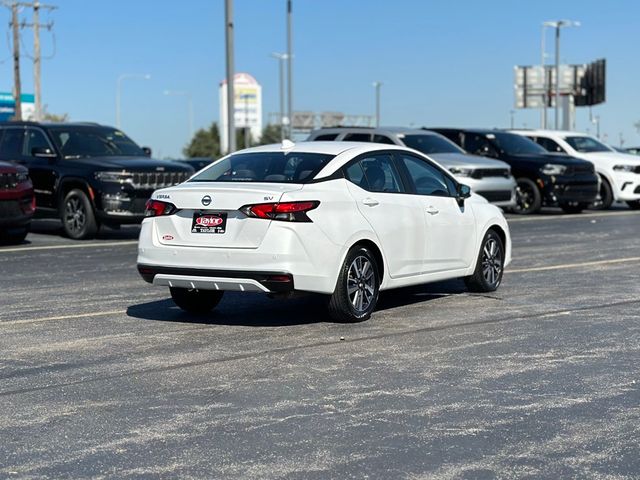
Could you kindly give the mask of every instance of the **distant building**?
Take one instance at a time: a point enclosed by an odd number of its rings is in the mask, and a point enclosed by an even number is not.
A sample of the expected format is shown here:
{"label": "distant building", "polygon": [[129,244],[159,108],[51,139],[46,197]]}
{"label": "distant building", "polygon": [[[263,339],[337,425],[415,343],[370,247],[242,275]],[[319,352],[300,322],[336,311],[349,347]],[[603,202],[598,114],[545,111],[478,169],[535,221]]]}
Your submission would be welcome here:
{"label": "distant building", "polygon": [[[262,88],[252,75],[245,73],[236,73],[234,77],[234,116],[236,129],[240,129],[249,128],[251,142],[255,142],[259,139],[262,132]],[[227,84],[225,79],[220,84],[219,92],[220,98],[220,126],[221,148],[223,153],[228,152],[227,115]]]}
{"label": "distant building", "polygon": [[[12,93],[0,92],[0,121],[9,121],[15,114],[15,100]],[[34,98],[34,94],[21,94],[21,102],[22,120],[33,120],[35,112]]]}

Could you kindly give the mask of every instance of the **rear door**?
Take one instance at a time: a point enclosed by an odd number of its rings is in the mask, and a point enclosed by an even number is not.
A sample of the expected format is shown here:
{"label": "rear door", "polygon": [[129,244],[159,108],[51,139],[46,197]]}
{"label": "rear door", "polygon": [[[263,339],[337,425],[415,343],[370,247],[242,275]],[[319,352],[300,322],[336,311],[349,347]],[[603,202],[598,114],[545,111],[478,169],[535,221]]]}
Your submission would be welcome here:
{"label": "rear door", "polygon": [[373,152],[359,157],[345,167],[345,174],[349,191],[356,201],[357,207],[377,235],[388,263],[388,270],[391,277],[396,278],[421,274],[425,251],[425,220],[417,196],[408,194],[395,166],[391,153]]}
{"label": "rear door", "polygon": [[456,183],[436,166],[425,159],[400,151],[397,155],[400,167],[406,175],[417,200],[426,223],[426,252],[424,266],[424,272],[432,273],[455,270],[468,267],[474,259],[475,253],[475,219],[471,208],[464,205],[459,205],[456,197]]}

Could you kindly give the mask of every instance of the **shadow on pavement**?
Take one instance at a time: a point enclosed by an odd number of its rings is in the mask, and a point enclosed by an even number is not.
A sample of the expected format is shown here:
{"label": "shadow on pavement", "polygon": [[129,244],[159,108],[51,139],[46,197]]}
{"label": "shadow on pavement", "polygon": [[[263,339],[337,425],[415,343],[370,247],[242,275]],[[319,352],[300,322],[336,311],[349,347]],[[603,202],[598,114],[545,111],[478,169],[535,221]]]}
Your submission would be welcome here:
{"label": "shadow on pavement", "polygon": [[[327,297],[313,294],[301,294],[291,298],[271,299],[262,294],[227,292],[218,307],[208,314],[198,315],[187,313],[178,308],[170,298],[132,305],[127,308],[127,315],[130,317],[154,321],[200,324],[260,327],[279,327],[327,322],[335,323],[329,316],[326,309]],[[449,281],[382,292],[376,310],[380,311],[429,301],[451,295],[466,293],[463,281]]]}
{"label": "shadow on pavement", "polygon": [[[95,238],[101,240],[134,240],[139,237],[140,229],[140,225],[124,225],[118,229],[110,228],[105,226],[101,226]],[[54,219],[34,219],[32,222],[30,232],[39,234],[59,236],[64,237],[61,221]]]}

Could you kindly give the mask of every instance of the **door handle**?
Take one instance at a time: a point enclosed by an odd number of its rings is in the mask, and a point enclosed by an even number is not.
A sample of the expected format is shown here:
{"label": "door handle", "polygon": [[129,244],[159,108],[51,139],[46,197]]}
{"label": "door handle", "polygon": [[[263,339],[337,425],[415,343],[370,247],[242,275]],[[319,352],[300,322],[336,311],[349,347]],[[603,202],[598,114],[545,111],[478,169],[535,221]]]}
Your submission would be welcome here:
{"label": "door handle", "polygon": [[428,214],[434,215],[439,213],[439,210],[436,208],[432,206],[428,206],[426,210]]}
{"label": "door handle", "polygon": [[362,203],[368,206],[373,207],[379,205],[379,202],[376,200],[372,198],[364,198],[366,199],[362,200]]}

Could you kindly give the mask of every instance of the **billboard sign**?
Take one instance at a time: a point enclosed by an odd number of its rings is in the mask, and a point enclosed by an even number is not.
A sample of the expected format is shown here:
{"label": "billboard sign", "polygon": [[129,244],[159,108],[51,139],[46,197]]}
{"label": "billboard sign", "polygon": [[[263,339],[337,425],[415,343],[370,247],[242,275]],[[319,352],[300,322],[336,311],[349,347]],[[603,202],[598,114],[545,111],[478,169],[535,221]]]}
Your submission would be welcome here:
{"label": "billboard sign", "polygon": [[[15,115],[15,100],[12,93],[0,92],[0,121],[10,121]],[[22,120],[30,120],[34,119],[35,109],[34,98],[34,94],[21,94],[21,104]]]}
{"label": "billboard sign", "polygon": [[[257,141],[262,133],[262,87],[253,76],[247,73],[237,73],[234,77],[234,120],[236,128],[249,128],[252,141]],[[219,93],[220,97],[221,148],[224,153],[228,150],[227,127],[227,86],[226,80],[220,83]]]}

